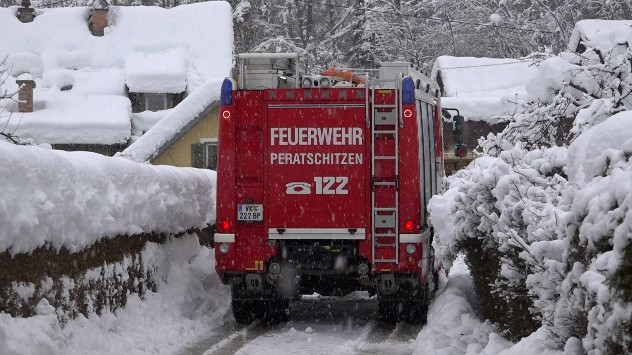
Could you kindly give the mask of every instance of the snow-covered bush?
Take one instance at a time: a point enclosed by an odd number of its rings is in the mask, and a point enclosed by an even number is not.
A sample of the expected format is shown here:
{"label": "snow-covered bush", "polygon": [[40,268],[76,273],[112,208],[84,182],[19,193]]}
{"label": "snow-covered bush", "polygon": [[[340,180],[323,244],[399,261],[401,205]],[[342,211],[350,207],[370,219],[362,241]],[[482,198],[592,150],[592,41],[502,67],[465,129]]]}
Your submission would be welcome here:
{"label": "snow-covered bush", "polygon": [[[559,239],[559,224],[563,219],[564,210],[568,210],[564,192],[568,183],[562,173],[566,150],[559,148],[529,152],[519,145],[513,149],[502,152],[500,157],[485,157],[475,160],[470,166],[451,177],[448,193],[431,200],[430,210],[433,215],[451,216],[452,222],[435,226],[437,233],[435,243],[441,257],[449,261],[460,251],[465,251],[481,301],[482,310],[486,317],[501,325],[510,337],[519,338],[529,334],[537,329],[536,317],[532,317],[530,309],[546,309],[549,303],[544,300],[532,300],[531,296],[534,288],[527,288],[527,277],[549,272],[548,267],[562,262],[560,253],[549,254],[553,251],[547,244]],[[540,286],[542,279],[532,281],[536,290]],[[559,276],[557,280],[545,278],[554,284],[562,282]]]}
{"label": "snow-covered bush", "polygon": [[435,225],[435,246],[447,267],[457,253],[464,252],[479,296],[483,315],[494,322],[510,337],[519,338],[541,326],[548,334],[549,346],[574,348],[581,342],[585,351],[593,354],[612,353],[628,353],[632,351],[632,287],[630,276],[632,260],[632,113],[626,112],[632,105],[632,52],[628,42],[613,34],[610,42],[585,42],[587,50],[580,54],[566,52],[539,63],[539,75],[527,85],[528,101],[519,103],[519,109],[507,118],[508,124],[504,132],[479,140],[484,155],[447,180],[447,192],[431,200],[430,210],[434,221],[446,216],[450,217]]}
{"label": "snow-covered bush", "polygon": [[587,315],[584,343],[585,349],[597,353],[602,350],[608,353],[628,353],[632,351],[632,285],[630,281],[630,268],[632,264],[632,113],[619,113],[580,135],[569,148],[568,178],[578,188],[572,206],[572,219],[566,229],[567,239],[572,249],[568,250],[571,263],[564,283],[574,289],[572,294],[567,293],[558,306],[562,309],[581,309]]}

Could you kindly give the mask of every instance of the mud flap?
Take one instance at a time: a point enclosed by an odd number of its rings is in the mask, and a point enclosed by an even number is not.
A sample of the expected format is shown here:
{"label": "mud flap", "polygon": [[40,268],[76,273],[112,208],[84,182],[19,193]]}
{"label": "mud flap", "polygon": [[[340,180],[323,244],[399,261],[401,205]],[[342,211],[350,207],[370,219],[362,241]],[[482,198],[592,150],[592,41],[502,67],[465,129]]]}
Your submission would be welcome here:
{"label": "mud flap", "polygon": [[378,290],[380,294],[388,295],[396,293],[399,289],[397,282],[394,274],[382,274],[379,278],[378,286]]}

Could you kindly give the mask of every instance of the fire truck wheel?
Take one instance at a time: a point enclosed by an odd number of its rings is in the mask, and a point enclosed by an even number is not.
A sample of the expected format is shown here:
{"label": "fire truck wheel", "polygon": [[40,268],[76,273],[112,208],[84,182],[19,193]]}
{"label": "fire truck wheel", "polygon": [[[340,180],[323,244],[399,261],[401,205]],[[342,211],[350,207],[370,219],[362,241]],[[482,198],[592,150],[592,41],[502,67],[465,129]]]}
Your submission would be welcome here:
{"label": "fire truck wheel", "polygon": [[276,324],[289,321],[289,300],[272,300],[270,301],[264,301],[262,306],[264,310],[262,317],[263,321],[269,324]]}
{"label": "fire truck wheel", "polygon": [[395,323],[399,320],[400,302],[391,300],[380,300],[378,302],[379,312],[379,316],[382,321],[388,323]]}
{"label": "fire truck wheel", "polygon": [[254,302],[250,301],[238,300],[232,300],[232,309],[234,317],[237,322],[241,324],[250,324],[256,317],[256,310]]}
{"label": "fire truck wheel", "polygon": [[425,303],[412,301],[405,305],[405,319],[408,323],[415,324],[425,324],[427,321],[427,315],[429,306]]}

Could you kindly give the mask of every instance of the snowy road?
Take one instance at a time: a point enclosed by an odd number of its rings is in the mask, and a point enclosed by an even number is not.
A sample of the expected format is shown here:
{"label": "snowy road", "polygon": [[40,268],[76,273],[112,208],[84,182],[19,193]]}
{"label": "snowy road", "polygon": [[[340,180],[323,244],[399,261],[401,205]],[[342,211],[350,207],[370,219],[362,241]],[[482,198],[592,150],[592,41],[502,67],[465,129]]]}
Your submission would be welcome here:
{"label": "snowy road", "polygon": [[422,327],[402,322],[398,324],[384,324],[378,320],[377,300],[368,298],[363,294],[353,294],[343,298],[329,297],[306,297],[299,301],[293,302],[290,309],[290,322],[274,326],[257,323],[247,326],[238,325],[233,321],[215,329],[213,335],[182,351],[180,355],[206,354],[290,354],[294,353],[313,354],[412,354],[414,341]]}

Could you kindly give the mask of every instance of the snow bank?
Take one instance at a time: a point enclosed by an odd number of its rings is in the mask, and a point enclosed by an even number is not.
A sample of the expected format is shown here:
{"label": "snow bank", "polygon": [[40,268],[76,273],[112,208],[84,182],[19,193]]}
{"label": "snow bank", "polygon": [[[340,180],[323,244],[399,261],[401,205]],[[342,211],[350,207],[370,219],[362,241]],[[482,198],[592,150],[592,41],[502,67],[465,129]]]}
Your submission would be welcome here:
{"label": "snow bank", "polygon": [[105,310],[100,316],[92,314],[87,318],[81,315],[76,319],[70,321],[61,329],[53,308],[43,299],[38,308],[38,315],[28,318],[13,318],[0,312],[0,353],[5,355],[32,354],[172,354],[194,340],[213,334],[213,328],[221,322],[230,305],[230,289],[223,285],[214,271],[214,252],[199,245],[197,236],[189,235],[171,241],[164,245],[149,243],[142,253],[146,268],[155,270],[158,282],[158,293],[146,293],[144,300],[135,295],[129,295],[126,307],[113,313]]}
{"label": "snow bank", "polygon": [[146,133],[117,156],[124,157],[136,162],[145,162],[153,158],[160,148],[185,127],[194,118],[198,116],[214,102],[219,98],[222,79],[212,80],[206,83],[194,93],[186,98],[175,108],[168,113]]}
{"label": "snow bank", "polygon": [[197,227],[204,227],[214,219],[214,209],[212,197],[215,173],[207,170],[138,164],[125,159],[104,157],[98,154],[82,152],[64,152],[21,146],[0,142],[0,179],[3,183],[3,192],[0,196],[0,251],[10,250],[11,254],[26,253],[46,244],[56,248],[66,247],[72,252],[89,246],[102,238],[125,234],[152,232],[173,234]]}
{"label": "snow bank", "polygon": [[[489,321],[478,320],[476,308],[476,295],[474,291],[470,274],[458,274],[450,277],[445,288],[437,297],[429,311],[427,324],[417,336],[414,354],[432,355],[459,354],[515,355],[532,354],[550,355],[575,354],[574,352],[565,353],[548,348],[545,344],[547,334],[543,328],[515,344],[504,339]],[[459,270],[466,268],[460,261],[454,265]]]}

